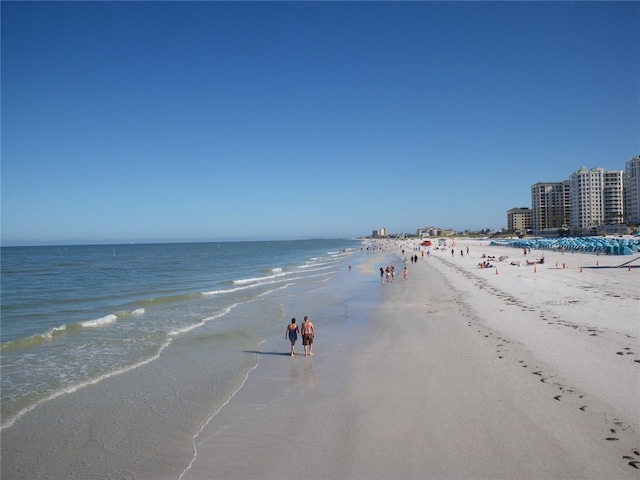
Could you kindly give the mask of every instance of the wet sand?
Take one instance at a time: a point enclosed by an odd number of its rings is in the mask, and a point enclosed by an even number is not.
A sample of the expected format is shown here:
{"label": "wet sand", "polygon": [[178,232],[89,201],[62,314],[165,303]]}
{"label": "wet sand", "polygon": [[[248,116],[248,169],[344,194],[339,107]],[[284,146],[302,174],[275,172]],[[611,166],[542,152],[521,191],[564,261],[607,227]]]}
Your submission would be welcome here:
{"label": "wet sand", "polygon": [[[287,356],[287,345],[264,345],[258,367],[250,373],[244,385],[195,437],[194,461],[181,477],[185,479],[221,478],[230,479],[340,478],[547,479],[637,479],[640,473],[640,323],[640,269],[611,268],[631,258],[532,252],[530,259],[545,255],[545,264],[533,267],[508,265],[523,254],[515,249],[493,249],[485,242],[458,242],[453,257],[447,249],[408,265],[408,282],[402,280],[399,244],[393,247],[392,254],[376,254],[354,272],[354,280],[370,285],[368,297],[351,302],[351,319],[346,325],[319,331],[313,357]],[[396,282],[380,283],[378,267],[392,262],[398,271]],[[482,253],[492,256],[510,255],[509,261],[497,262],[498,269],[479,269]],[[470,255],[458,254],[469,245]]]}

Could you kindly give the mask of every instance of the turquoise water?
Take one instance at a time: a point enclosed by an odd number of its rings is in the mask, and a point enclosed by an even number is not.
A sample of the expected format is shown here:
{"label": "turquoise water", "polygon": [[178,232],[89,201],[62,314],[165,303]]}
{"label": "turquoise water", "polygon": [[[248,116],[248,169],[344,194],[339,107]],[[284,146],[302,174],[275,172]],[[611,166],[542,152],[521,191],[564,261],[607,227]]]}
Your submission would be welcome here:
{"label": "turquoise water", "polygon": [[[159,360],[168,347],[178,340],[207,342],[209,351],[223,350],[223,344],[233,343],[239,328],[258,333],[264,326],[283,321],[283,308],[271,297],[308,290],[344,268],[344,260],[360,250],[360,242],[353,240],[306,240],[298,241],[246,242],[2,248],[2,286],[1,375],[2,429],[8,427],[28,412],[52,399]],[[251,318],[238,318],[239,311],[251,312]],[[248,343],[261,342],[259,334]]]}
{"label": "turquoise water", "polygon": [[312,357],[317,364],[348,341],[344,328],[356,328],[364,317],[352,318],[354,311],[361,311],[380,293],[378,275],[359,275],[357,267],[369,257],[361,241],[348,239],[294,241],[2,248],[1,413],[2,478],[105,478],[146,479],[179,478],[193,456],[193,435],[234,396],[254,369],[284,359],[283,368],[290,369],[289,344],[283,333],[291,318],[310,315],[320,336],[320,353]]}

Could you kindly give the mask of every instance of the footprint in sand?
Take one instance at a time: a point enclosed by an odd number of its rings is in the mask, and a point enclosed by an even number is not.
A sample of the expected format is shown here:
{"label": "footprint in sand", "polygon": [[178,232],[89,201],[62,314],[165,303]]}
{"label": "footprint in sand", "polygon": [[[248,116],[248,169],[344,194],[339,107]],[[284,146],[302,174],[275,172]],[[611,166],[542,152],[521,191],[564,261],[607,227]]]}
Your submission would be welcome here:
{"label": "footprint in sand", "polygon": [[583,405],[585,406],[581,406],[579,409],[584,412],[587,407],[587,405]]}
{"label": "footprint in sand", "polygon": [[555,400],[560,401],[561,395],[558,395],[554,397]]}

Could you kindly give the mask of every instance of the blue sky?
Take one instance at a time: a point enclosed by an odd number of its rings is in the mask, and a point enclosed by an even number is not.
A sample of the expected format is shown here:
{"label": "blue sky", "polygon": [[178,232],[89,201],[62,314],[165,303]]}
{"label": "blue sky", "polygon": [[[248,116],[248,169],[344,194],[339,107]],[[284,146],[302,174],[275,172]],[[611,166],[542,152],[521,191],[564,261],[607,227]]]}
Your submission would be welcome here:
{"label": "blue sky", "polygon": [[562,181],[582,166],[622,170],[626,161],[640,152],[640,4],[636,2],[257,2],[2,2],[2,244],[84,243],[345,237],[367,235],[384,226],[392,232],[411,232],[426,226],[461,229],[502,228],[509,208],[530,206],[530,186],[539,181]]}

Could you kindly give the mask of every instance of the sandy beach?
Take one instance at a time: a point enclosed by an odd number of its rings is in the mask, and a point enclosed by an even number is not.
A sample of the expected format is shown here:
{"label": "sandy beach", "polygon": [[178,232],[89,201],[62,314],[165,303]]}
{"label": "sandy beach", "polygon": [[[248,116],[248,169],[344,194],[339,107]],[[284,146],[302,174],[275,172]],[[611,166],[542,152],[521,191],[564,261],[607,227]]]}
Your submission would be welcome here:
{"label": "sandy beach", "polygon": [[[456,241],[455,250],[434,251],[414,264],[407,261],[408,281],[402,281],[402,247],[409,258],[413,244],[389,244],[388,251],[370,256],[352,272],[354,282],[367,282],[372,293],[366,300],[350,299],[351,319],[346,325],[318,329],[314,356],[288,356],[286,344],[262,345],[259,365],[250,372],[243,386],[195,436],[193,461],[180,477],[184,479],[330,478],[555,479],[637,479],[640,475],[640,257],[530,251],[526,257],[519,249],[489,246],[489,241]],[[397,268],[396,282],[381,283],[378,268],[392,263]],[[483,254],[492,257],[509,256],[502,261],[490,260],[495,267],[480,269]],[[528,266],[524,262],[545,255],[545,264]]]}

